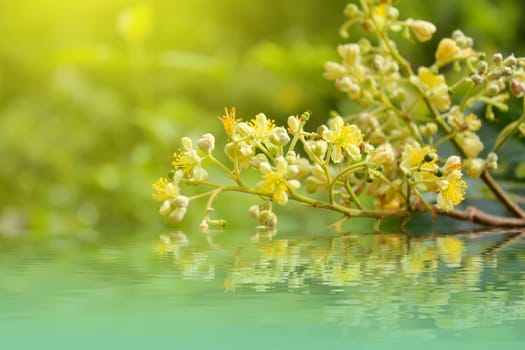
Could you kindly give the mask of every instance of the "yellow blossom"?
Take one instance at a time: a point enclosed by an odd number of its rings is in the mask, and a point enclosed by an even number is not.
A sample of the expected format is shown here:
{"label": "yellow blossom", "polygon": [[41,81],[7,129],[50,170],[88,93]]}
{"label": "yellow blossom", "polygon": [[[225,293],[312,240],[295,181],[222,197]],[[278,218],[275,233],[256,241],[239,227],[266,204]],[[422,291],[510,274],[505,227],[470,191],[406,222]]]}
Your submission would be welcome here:
{"label": "yellow blossom", "polygon": [[470,131],[466,131],[456,135],[455,138],[456,142],[460,145],[463,151],[468,158],[474,158],[483,150],[484,146],[478,135]]}
{"label": "yellow blossom", "polygon": [[268,137],[270,133],[275,127],[275,122],[272,120],[267,118],[263,113],[259,113],[256,117],[249,122],[249,125],[253,128],[253,132],[252,136],[259,140],[264,140]]}
{"label": "yellow blossom", "polygon": [[152,198],[156,200],[161,201],[173,199],[177,196],[179,192],[178,187],[174,186],[167,178],[162,177],[152,185],[152,187],[156,193],[152,194]]}
{"label": "yellow blossom", "polygon": [[233,107],[231,109],[225,108],[225,115],[221,116],[220,119],[222,123],[226,133],[229,137],[231,137],[235,128],[235,126],[243,119],[236,119],[236,109],[237,108]]}
{"label": "yellow blossom", "polygon": [[375,28],[380,31],[383,30],[384,25],[387,17],[389,5],[385,3],[381,4],[373,7],[372,12],[376,23],[378,28]]}
{"label": "yellow blossom", "polygon": [[288,200],[288,193],[293,190],[300,188],[300,182],[297,180],[287,180],[288,165],[287,161],[282,157],[277,157],[276,160],[275,172],[269,164],[265,162],[260,165],[260,169],[263,175],[263,180],[256,185],[257,190],[268,194],[272,194],[272,199],[281,205],[285,205]]}
{"label": "yellow blossom", "polygon": [[442,181],[442,187],[441,191],[437,194],[437,207],[442,210],[447,211],[451,211],[454,207],[462,202],[464,198],[467,185],[462,179],[462,173],[459,171],[454,171],[447,176],[446,180]]}
{"label": "yellow blossom", "polygon": [[400,167],[405,173],[409,173],[415,170],[422,170],[427,171],[430,173],[437,169],[436,159],[429,161],[425,161],[425,157],[429,154],[435,154],[436,150],[428,145],[422,146],[416,142],[406,144],[403,151],[401,155],[401,160]]}
{"label": "yellow blossom", "polygon": [[431,102],[435,105],[438,110],[442,112],[447,110],[450,108],[451,102],[450,96],[448,94],[448,87],[446,83],[445,79],[443,75],[433,73],[431,70],[425,67],[420,67],[418,71],[418,79],[421,84],[421,87]]}
{"label": "yellow blossom", "polygon": [[470,177],[475,178],[479,177],[481,174],[486,168],[486,161],[480,158],[470,158],[465,160],[465,168],[466,172]]}
{"label": "yellow blossom", "polygon": [[334,163],[339,163],[343,160],[345,156],[349,156],[353,160],[358,160],[361,154],[359,146],[363,139],[363,135],[356,125],[345,124],[344,120],[340,116],[336,116],[328,122],[329,129],[323,131],[322,136],[325,140],[333,144],[334,146],[331,157]]}
{"label": "yellow blossom", "polygon": [[201,165],[201,158],[197,154],[196,150],[193,149],[192,142],[188,137],[182,137],[183,150],[178,151],[174,155],[174,159],[172,163],[174,169],[183,171],[185,175],[193,180],[197,181],[201,181],[207,179],[208,175],[207,173]]}
{"label": "yellow blossom", "polygon": [[447,159],[444,166],[443,165],[444,174],[447,175],[455,171],[460,170],[464,166],[462,165],[460,157],[456,156],[451,156],[447,158]]}
{"label": "yellow blossom", "polygon": [[459,51],[459,47],[457,45],[455,41],[449,38],[445,38],[440,41],[437,49],[435,54],[436,62],[439,64],[443,64],[448,62],[456,56]]}

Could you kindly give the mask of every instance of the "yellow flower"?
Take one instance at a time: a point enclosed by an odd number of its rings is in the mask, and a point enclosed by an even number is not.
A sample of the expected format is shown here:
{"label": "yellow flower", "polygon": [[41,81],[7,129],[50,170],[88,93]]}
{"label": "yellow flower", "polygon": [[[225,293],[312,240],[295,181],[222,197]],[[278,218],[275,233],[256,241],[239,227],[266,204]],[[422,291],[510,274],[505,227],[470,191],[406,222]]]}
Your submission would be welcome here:
{"label": "yellow flower", "polygon": [[259,113],[256,117],[249,122],[249,124],[253,129],[253,136],[259,140],[263,140],[267,139],[270,133],[275,127],[275,122],[272,120],[267,118],[263,113]]}
{"label": "yellow flower", "polygon": [[482,159],[478,158],[470,158],[465,160],[465,168],[466,172],[470,177],[475,178],[479,177],[481,174],[486,168],[486,161]]}
{"label": "yellow flower", "polygon": [[447,175],[455,171],[462,170],[460,169],[464,166],[462,165],[460,157],[456,156],[451,156],[447,158],[447,159],[444,166],[443,165],[444,174]]}
{"label": "yellow flower", "polygon": [[458,132],[473,131],[478,131],[481,127],[481,122],[475,113],[471,113],[466,116],[458,108],[454,107],[453,108],[447,120],[449,125],[455,128]]}
{"label": "yellow flower", "polygon": [[256,190],[269,194],[272,194],[272,199],[281,205],[285,205],[288,200],[288,193],[293,190],[300,188],[300,182],[297,180],[291,180],[287,179],[288,167],[288,162],[282,157],[280,156],[276,158],[275,172],[269,163],[265,162],[261,163],[260,168],[263,180],[256,184]]}
{"label": "yellow flower", "polygon": [[426,95],[439,111],[445,111],[449,109],[451,104],[451,100],[448,94],[448,87],[445,80],[444,76],[439,74],[435,74],[429,69],[425,67],[420,67],[418,71],[418,79],[420,83],[422,88]]}
{"label": "yellow flower", "polygon": [[152,185],[152,187],[156,193],[152,194],[152,198],[156,200],[161,201],[173,199],[179,194],[179,190],[177,186],[176,186],[166,178],[162,177]]}
{"label": "yellow flower", "polygon": [[331,154],[331,158],[334,163],[339,163],[347,156],[354,160],[359,160],[361,153],[359,146],[363,139],[363,135],[356,125],[345,124],[344,120],[340,116],[336,116],[328,122],[329,129],[323,131],[322,136],[325,140],[333,144],[334,148]]}
{"label": "yellow flower", "polygon": [[454,40],[447,38],[443,38],[440,42],[436,51],[435,56],[436,60],[438,64],[443,64],[448,62],[454,58],[459,52],[459,48]]}
{"label": "yellow flower", "polygon": [[456,135],[455,138],[456,142],[460,145],[465,154],[469,158],[474,158],[483,150],[484,146],[480,139],[478,135],[470,131],[466,131]]}
{"label": "yellow flower", "polygon": [[428,145],[422,147],[416,142],[411,143],[407,143],[401,155],[402,160],[400,164],[400,168],[406,173],[410,173],[417,169],[427,171],[431,173],[437,169],[436,161],[437,157],[434,159],[429,161],[425,161],[425,157],[430,154],[435,154],[436,150]]}
{"label": "yellow flower", "polygon": [[378,28],[375,28],[380,31],[383,29],[387,16],[389,5],[385,3],[381,4],[373,7],[372,12],[376,23]]}
{"label": "yellow flower", "polygon": [[447,211],[451,211],[454,207],[462,202],[464,198],[467,185],[462,179],[462,174],[459,170],[451,172],[444,181],[441,181],[442,187],[441,191],[437,194],[437,207],[442,210]]}
{"label": "yellow flower", "polygon": [[193,149],[192,142],[188,137],[182,137],[183,150],[179,151],[174,154],[174,159],[172,163],[174,169],[183,171],[185,175],[193,180],[198,181],[202,181],[207,179],[208,175],[207,173],[201,165],[201,158],[197,154],[196,150]]}
{"label": "yellow flower", "polygon": [[231,137],[235,128],[235,126],[243,119],[236,119],[236,109],[237,108],[233,107],[231,109],[225,108],[225,115],[221,116],[220,119],[222,123],[226,133],[229,137]]}

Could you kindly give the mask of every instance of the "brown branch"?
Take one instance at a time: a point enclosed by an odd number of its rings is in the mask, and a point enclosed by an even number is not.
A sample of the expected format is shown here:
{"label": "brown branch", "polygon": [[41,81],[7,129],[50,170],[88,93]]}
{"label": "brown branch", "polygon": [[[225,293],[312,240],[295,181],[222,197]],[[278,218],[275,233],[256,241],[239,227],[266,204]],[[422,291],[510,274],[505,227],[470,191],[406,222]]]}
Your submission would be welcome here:
{"label": "brown branch", "polygon": [[525,212],[519,205],[515,203],[501,187],[492,177],[489,172],[490,171],[485,170],[480,177],[485,183],[502,204],[514,215],[519,218],[525,219]]}
{"label": "brown branch", "polygon": [[474,207],[468,207],[466,211],[454,210],[446,212],[444,211],[440,211],[439,214],[449,216],[458,219],[468,221],[479,224],[491,226],[508,227],[525,227],[525,218],[503,217],[489,214]]}

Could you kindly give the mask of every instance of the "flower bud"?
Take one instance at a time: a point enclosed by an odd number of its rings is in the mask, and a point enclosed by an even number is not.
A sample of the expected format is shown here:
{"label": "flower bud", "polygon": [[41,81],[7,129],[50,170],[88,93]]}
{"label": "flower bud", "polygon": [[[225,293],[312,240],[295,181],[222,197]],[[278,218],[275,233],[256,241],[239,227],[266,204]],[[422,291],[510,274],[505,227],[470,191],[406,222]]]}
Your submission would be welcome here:
{"label": "flower bud", "polygon": [[492,60],[494,64],[498,65],[502,63],[503,59],[503,57],[501,53],[497,53],[493,55]]}
{"label": "flower bud", "polygon": [[162,204],[159,210],[159,213],[162,215],[167,215],[171,209],[171,202],[169,200],[165,200]]}
{"label": "flower bud", "polygon": [[436,51],[435,55],[436,61],[442,63],[442,62],[446,62],[452,59],[459,51],[459,49],[455,41],[449,38],[445,38],[440,41],[440,42]]}
{"label": "flower bud", "polygon": [[510,83],[510,89],[513,95],[519,98],[523,97],[523,96],[525,92],[525,82],[522,81],[517,79],[512,79]]}
{"label": "flower bud", "polygon": [[253,205],[248,209],[248,213],[250,217],[257,218],[259,217],[260,213],[259,205]]}
{"label": "flower bud", "polygon": [[339,54],[343,59],[345,66],[354,66],[358,63],[359,63],[361,56],[360,50],[360,46],[357,44],[345,44],[343,45],[338,45],[337,50]]}
{"label": "flower bud", "polygon": [[346,68],[342,65],[338,63],[330,61],[329,61],[325,63],[324,68],[325,72],[324,73],[324,77],[329,80],[335,80],[342,77],[346,72]]}
{"label": "flower bud", "polygon": [[185,196],[181,195],[179,195],[175,198],[174,202],[175,206],[176,206],[180,208],[184,208],[188,207],[189,202],[189,198]]}
{"label": "flower bud", "polygon": [[500,91],[500,88],[498,83],[496,82],[492,82],[486,86],[486,91],[489,96],[493,96],[497,95]]}
{"label": "flower bud", "polygon": [[287,121],[288,127],[289,127],[288,131],[293,135],[298,132],[299,132],[301,122],[300,121],[296,116],[290,116]]}
{"label": "flower bud", "polygon": [[207,154],[210,154],[213,150],[215,146],[215,136],[210,133],[206,133],[199,139],[198,144],[199,149],[203,152]]}
{"label": "flower bud", "polygon": [[485,169],[485,162],[483,159],[477,158],[469,158],[464,161],[464,164],[465,170],[468,175],[469,176],[473,178],[478,178]]}
{"label": "flower bud", "polygon": [[178,223],[183,220],[187,210],[185,207],[177,207],[170,215],[170,220],[175,223]]}
{"label": "flower bud", "polygon": [[265,210],[260,213],[259,218],[259,223],[267,228],[273,228],[276,226],[277,222],[277,216],[272,212],[268,210]]}
{"label": "flower bud", "polygon": [[478,64],[478,71],[477,69],[478,74],[483,75],[487,71],[488,67],[488,65],[486,61],[480,61]]}
{"label": "flower bud", "polygon": [[415,35],[419,41],[424,42],[430,40],[436,29],[435,25],[429,22],[421,20],[416,20],[411,23],[411,28]]}
{"label": "flower bud", "polygon": [[503,65],[507,66],[508,67],[512,67],[512,68],[516,65],[517,61],[517,59],[513,56],[515,55],[510,55],[503,61]]}
{"label": "flower bud", "polygon": [[272,130],[269,135],[269,141],[273,144],[278,146],[282,146],[286,144],[290,141],[290,138],[285,128],[283,127],[277,127],[273,129]]}
{"label": "flower bud", "polygon": [[360,11],[358,7],[354,4],[352,3],[348,3],[344,10],[344,15],[349,18],[353,18],[354,16],[358,15]]}
{"label": "flower bud", "polygon": [[498,159],[498,157],[496,153],[492,152],[488,154],[487,159],[486,165],[487,169],[492,170],[496,170],[498,167],[498,163],[497,165]]}

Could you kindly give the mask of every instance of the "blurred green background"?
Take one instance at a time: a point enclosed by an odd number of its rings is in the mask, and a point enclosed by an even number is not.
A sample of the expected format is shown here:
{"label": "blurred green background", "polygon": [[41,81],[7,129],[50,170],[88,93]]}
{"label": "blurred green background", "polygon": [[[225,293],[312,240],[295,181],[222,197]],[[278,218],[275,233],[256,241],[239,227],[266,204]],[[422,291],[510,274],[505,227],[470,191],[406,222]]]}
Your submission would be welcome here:
{"label": "blurred green background", "polygon": [[[221,126],[217,119],[226,106],[236,106],[240,116],[250,118],[260,111],[279,121],[308,109],[314,113],[313,126],[323,121],[332,109],[345,109],[347,102],[322,75],[324,61],[336,58],[335,46],[343,41],[338,33],[346,0],[320,1],[156,0],[139,2],[123,0],[0,0],[0,233],[13,234],[24,232],[44,233],[149,230],[163,226],[157,204],[151,198],[151,184],[169,169],[172,152],[177,150],[182,135],[197,137],[205,132],[221,133]],[[520,17],[525,11],[524,1],[454,0],[427,1],[403,0],[399,3],[401,16],[425,19],[437,24],[438,32],[433,41],[417,47],[403,46],[405,52],[411,51],[417,64],[432,62],[433,50],[440,37],[447,36],[458,27],[474,38],[478,49],[493,53],[497,48],[505,54],[523,55],[525,29]]]}

